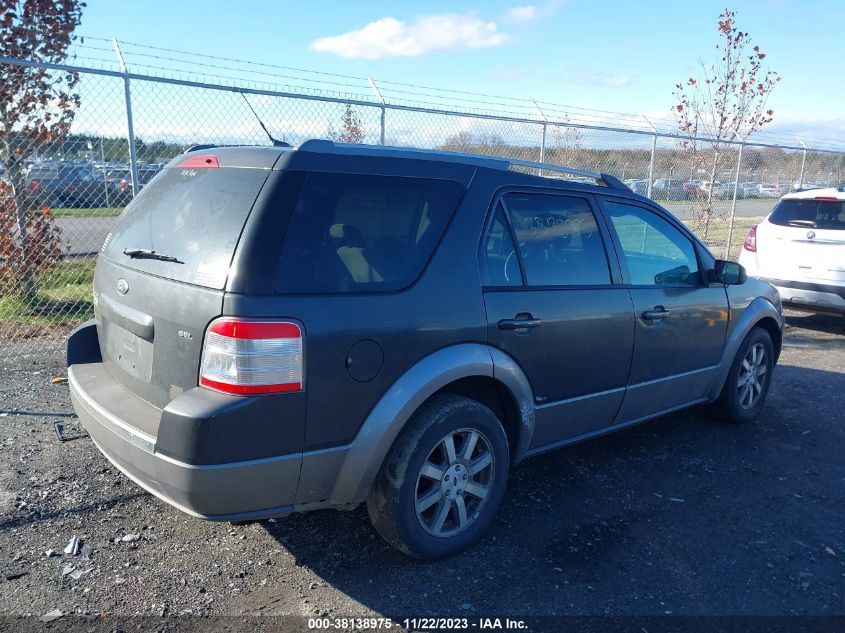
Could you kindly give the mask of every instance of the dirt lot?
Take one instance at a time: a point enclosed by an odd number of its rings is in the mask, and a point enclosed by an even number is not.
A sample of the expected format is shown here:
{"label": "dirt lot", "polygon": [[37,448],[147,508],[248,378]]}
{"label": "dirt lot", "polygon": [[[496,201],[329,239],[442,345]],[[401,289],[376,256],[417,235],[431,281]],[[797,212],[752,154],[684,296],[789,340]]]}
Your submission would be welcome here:
{"label": "dirt lot", "polygon": [[[52,428],[55,420],[66,424],[69,433],[77,431],[65,384],[51,384],[51,377],[64,374],[59,360],[29,359],[4,372],[0,398],[0,614],[42,614],[57,609],[67,613],[152,614],[354,614],[479,616],[484,615],[845,614],[845,318],[791,315],[783,354],[767,407],[757,422],[739,427],[718,423],[704,409],[675,415],[607,437],[530,460],[515,470],[499,519],[480,547],[452,559],[431,564],[411,561],[385,545],[369,526],[364,508],[351,512],[328,511],[245,525],[215,524],[189,518],[145,493],[108,464],[86,437],[60,444]],[[63,555],[63,548],[77,535],[88,557]]]}

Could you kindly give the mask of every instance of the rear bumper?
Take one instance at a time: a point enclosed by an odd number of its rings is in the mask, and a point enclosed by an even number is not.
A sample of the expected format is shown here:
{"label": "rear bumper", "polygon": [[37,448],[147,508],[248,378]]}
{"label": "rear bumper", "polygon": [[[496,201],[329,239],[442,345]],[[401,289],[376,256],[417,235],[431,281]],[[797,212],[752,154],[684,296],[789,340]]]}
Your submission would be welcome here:
{"label": "rear bumper", "polygon": [[809,282],[773,279],[763,279],[777,288],[784,305],[800,309],[837,312],[845,312],[845,286]]}
{"label": "rear bumper", "polygon": [[68,379],[72,401],[75,411],[97,447],[115,466],[144,489],[190,515],[211,520],[242,520],[284,515],[292,511],[291,503],[297,487],[301,462],[300,454],[243,462],[207,465],[196,465],[184,463],[157,452],[155,448],[156,438],[134,427],[107,410],[102,403],[104,392],[110,392],[110,397],[121,398],[126,402],[136,397],[130,393],[121,393],[122,386],[115,382],[108,384],[108,376],[101,364],[69,366]]}
{"label": "rear bumper", "polygon": [[[173,444],[173,428],[189,430],[178,435],[182,444],[201,443],[203,429],[219,435],[225,427],[214,423],[232,416],[232,404],[225,396],[201,389],[189,390],[162,410],[144,401],[110,375],[92,345],[97,339],[94,323],[89,323],[73,332],[68,343],[68,379],[73,406],[80,420],[101,452],[121,471],[146,490],[190,515],[212,520],[243,520],[285,515],[291,512],[299,482],[302,457],[300,453],[240,461],[224,460],[214,463],[190,463],[174,457],[174,451],[162,452],[161,439]],[[252,442],[261,443],[262,437],[253,437]],[[170,441],[164,427],[170,427]]]}

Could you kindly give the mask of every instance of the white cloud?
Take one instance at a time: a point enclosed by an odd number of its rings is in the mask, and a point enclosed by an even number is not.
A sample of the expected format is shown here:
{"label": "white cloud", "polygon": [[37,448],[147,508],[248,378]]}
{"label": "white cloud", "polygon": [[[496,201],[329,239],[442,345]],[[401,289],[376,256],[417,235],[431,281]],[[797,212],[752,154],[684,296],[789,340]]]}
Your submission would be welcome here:
{"label": "white cloud", "polygon": [[345,58],[374,59],[389,57],[412,57],[435,51],[464,48],[476,49],[502,45],[510,39],[509,35],[498,30],[495,22],[482,20],[473,13],[462,14],[449,13],[418,16],[413,22],[405,22],[388,16],[372,22],[362,28],[334,36],[320,38],[310,43],[310,50],[334,54]]}
{"label": "white cloud", "polygon": [[623,86],[629,84],[631,81],[631,77],[628,75],[620,74],[609,76],[603,79],[602,83],[605,85],[615,87]]}
{"label": "white cloud", "polygon": [[533,21],[539,18],[545,18],[553,16],[564,3],[567,0],[547,0],[539,5],[523,5],[510,8],[506,14],[507,18],[513,22],[518,22],[525,23]]}
{"label": "white cloud", "polygon": [[538,17],[539,11],[535,5],[528,5],[524,6],[512,7],[508,12],[508,17],[515,21],[524,22],[530,21]]}
{"label": "white cloud", "polygon": [[559,73],[559,78],[573,82],[577,85],[594,86],[602,86],[616,88],[627,86],[633,83],[635,78],[630,75],[622,73],[609,73],[601,71],[597,71],[584,66],[572,66],[564,72]]}

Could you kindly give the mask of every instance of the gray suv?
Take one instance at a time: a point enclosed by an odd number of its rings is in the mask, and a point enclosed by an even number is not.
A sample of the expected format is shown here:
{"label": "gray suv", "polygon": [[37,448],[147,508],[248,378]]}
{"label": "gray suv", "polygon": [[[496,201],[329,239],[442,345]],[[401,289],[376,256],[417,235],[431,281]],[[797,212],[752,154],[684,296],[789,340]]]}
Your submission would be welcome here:
{"label": "gray suv", "polygon": [[674,216],[610,176],[533,163],[421,150],[345,145],[316,140],[291,148],[226,147],[201,149],[176,158],[148,184],[117,221],[99,256],[94,283],[95,319],[75,330],[68,340],[68,376],[75,411],[104,455],[138,485],[190,515],[212,520],[245,521],[322,508],[350,509],[365,501],[373,524],[386,540],[411,556],[431,558],[453,554],[476,543],[495,518],[511,468],[529,456],[611,432],[694,404],[713,403],[721,416],[739,423],[755,418],[763,406],[781,346],[783,317],[778,294],[770,284],[747,278],[739,264],[717,260]]}

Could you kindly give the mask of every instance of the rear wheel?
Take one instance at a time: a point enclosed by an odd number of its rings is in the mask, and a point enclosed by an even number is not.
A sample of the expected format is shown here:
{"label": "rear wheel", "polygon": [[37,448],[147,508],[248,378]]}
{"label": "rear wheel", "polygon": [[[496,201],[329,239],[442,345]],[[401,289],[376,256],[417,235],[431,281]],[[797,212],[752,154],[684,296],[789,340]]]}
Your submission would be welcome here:
{"label": "rear wheel", "polygon": [[725,420],[741,423],[753,420],[761,411],[769,390],[774,364],[774,351],[771,338],[767,331],[759,327],[754,327],[740,346],[716,405],[718,411]]}
{"label": "rear wheel", "polygon": [[466,397],[447,394],[433,397],[421,407],[389,452],[367,500],[367,507],[373,525],[385,540],[405,553],[420,558],[439,558],[451,555],[470,547],[480,540],[495,516],[504,493],[509,466],[509,450],[506,434],[495,414],[479,403]]}

